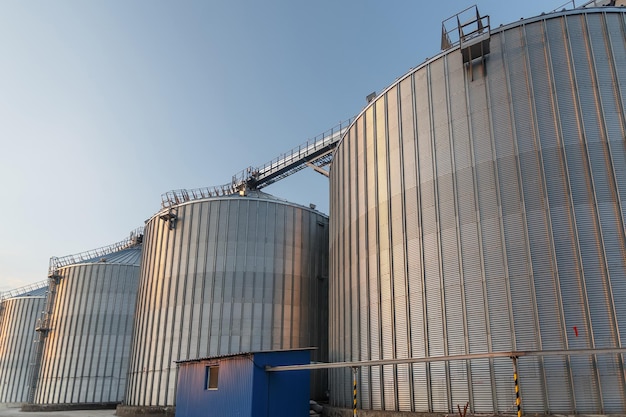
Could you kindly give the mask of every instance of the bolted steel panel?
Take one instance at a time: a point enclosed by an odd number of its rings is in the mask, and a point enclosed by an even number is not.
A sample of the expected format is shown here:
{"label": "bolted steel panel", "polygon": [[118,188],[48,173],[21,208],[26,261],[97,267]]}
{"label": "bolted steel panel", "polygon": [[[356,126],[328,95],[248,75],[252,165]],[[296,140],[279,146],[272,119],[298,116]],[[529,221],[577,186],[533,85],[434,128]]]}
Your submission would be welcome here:
{"label": "bolted steel panel", "polygon": [[[517,350],[558,350],[621,347],[626,325],[626,309],[620,301],[626,293],[626,245],[624,200],[626,196],[626,113],[626,14],[622,9],[607,7],[558,12],[520,21],[492,31],[490,52],[485,59],[464,65],[460,52],[453,48],[415,68],[380,94],[358,116],[338,145],[331,168],[330,303],[330,361],[436,356]],[[470,412],[509,412],[515,405],[512,363],[505,359],[482,360],[362,368],[359,377],[360,408],[398,411],[454,412],[457,404],[470,403]],[[520,359],[517,367],[525,413],[625,413],[626,403],[623,356],[605,354]],[[331,374],[331,404],[351,408],[350,373],[334,370]]]}
{"label": "bolted steel panel", "polygon": [[0,403],[25,403],[28,399],[28,392],[32,377],[32,362],[34,358],[34,342],[36,335],[35,329],[37,320],[45,305],[45,297],[39,296],[20,296],[0,301]]}
{"label": "bolted steel panel", "polygon": [[[147,220],[144,238],[144,250],[136,316],[134,343],[125,404],[132,407],[174,406],[176,393],[176,361],[194,358],[255,351],[309,347],[319,347],[312,354],[314,360],[327,360],[328,321],[328,217],[316,211],[289,203],[260,192],[250,192],[244,197],[237,195],[194,201],[174,207],[176,218],[174,226],[160,218],[168,209]],[[314,395],[320,396],[326,388],[326,372],[314,372]]]}
{"label": "bolted steel panel", "polygon": [[43,342],[41,361],[33,402],[40,405],[55,404],[117,403],[122,402],[126,385],[139,274],[139,261],[141,257],[141,246],[136,246],[107,255],[105,259],[96,259],[59,268],[57,272],[59,277],[54,298],[49,330]]}

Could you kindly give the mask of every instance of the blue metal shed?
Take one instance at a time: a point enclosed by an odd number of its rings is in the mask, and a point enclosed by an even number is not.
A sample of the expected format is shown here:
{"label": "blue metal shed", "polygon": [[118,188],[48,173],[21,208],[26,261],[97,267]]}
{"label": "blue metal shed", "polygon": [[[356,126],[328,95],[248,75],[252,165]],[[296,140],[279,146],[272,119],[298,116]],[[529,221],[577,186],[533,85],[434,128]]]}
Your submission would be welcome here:
{"label": "blue metal shed", "polygon": [[310,349],[286,350],[242,353],[178,361],[179,368],[176,401],[176,417],[203,417],[210,415],[225,417],[292,417],[309,416],[310,370],[278,372],[266,372],[265,367],[272,366],[306,364],[310,363]]}

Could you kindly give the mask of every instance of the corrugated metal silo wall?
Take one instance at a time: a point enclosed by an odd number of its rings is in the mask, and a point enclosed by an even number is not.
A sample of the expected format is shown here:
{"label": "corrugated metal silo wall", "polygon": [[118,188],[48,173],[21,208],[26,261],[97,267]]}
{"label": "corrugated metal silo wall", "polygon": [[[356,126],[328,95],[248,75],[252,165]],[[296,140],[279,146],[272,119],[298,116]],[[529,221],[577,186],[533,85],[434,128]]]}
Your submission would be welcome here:
{"label": "corrugated metal silo wall", "polygon": [[[548,350],[623,347],[620,338],[626,331],[626,247],[624,229],[626,198],[625,104],[626,96],[626,34],[624,9],[606,8],[555,14],[513,24],[493,33],[485,73],[477,62],[472,79],[457,49],[436,58],[408,74],[384,92],[359,116],[336,151],[331,171],[331,207],[330,360],[342,361],[435,356],[520,350]],[[379,366],[360,369],[359,404],[364,409],[451,412],[469,400],[473,413],[515,410],[512,362],[506,358],[463,362]],[[623,357],[618,355],[572,356],[520,359],[520,383],[525,413],[626,413]],[[332,404],[352,407],[351,370],[331,371]]]}
{"label": "corrugated metal silo wall", "polygon": [[[132,407],[171,406],[175,404],[176,368],[174,361],[233,353],[314,346],[320,349],[312,354],[313,360],[328,360],[328,218],[320,213],[298,206],[265,199],[229,197],[195,202],[178,206],[175,228],[170,230],[168,224],[156,216],[145,225],[144,250],[129,382],[125,404]],[[317,389],[312,395],[320,395],[327,386],[326,372],[316,372],[313,384]]]}
{"label": "corrugated metal silo wall", "polygon": [[0,303],[0,403],[25,403],[28,399],[28,392],[31,381],[31,362],[33,358],[36,334],[35,329],[37,320],[45,305],[45,297],[19,297],[5,300]]}
{"label": "corrugated metal silo wall", "polygon": [[68,266],[59,270],[60,279],[56,291],[49,333],[45,340],[34,404],[118,403],[122,401],[126,386],[132,333],[139,276],[139,265],[93,263]]}

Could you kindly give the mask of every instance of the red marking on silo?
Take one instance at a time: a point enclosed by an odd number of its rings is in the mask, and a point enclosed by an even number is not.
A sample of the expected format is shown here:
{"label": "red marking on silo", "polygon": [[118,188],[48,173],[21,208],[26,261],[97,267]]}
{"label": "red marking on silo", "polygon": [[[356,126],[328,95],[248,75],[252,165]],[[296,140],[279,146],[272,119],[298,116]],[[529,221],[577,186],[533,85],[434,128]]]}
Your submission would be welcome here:
{"label": "red marking on silo", "polygon": [[577,326],[573,326],[573,329],[576,337],[578,337],[578,331]]}

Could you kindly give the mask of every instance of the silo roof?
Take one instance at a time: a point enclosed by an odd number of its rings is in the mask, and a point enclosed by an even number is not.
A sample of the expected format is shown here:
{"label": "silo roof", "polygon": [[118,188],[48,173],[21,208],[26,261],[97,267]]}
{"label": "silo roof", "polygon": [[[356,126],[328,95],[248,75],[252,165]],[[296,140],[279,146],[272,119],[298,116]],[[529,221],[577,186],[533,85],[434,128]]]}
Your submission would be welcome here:
{"label": "silo roof", "polygon": [[97,256],[92,258],[81,261],[80,264],[101,263],[122,264],[126,264],[130,265],[139,266],[141,259],[141,250],[142,246],[140,244],[127,248],[101,256]]}
{"label": "silo roof", "polygon": [[43,286],[45,287],[38,288],[19,294],[18,294],[14,297],[25,297],[40,296],[44,296],[48,290],[48,286]]}

